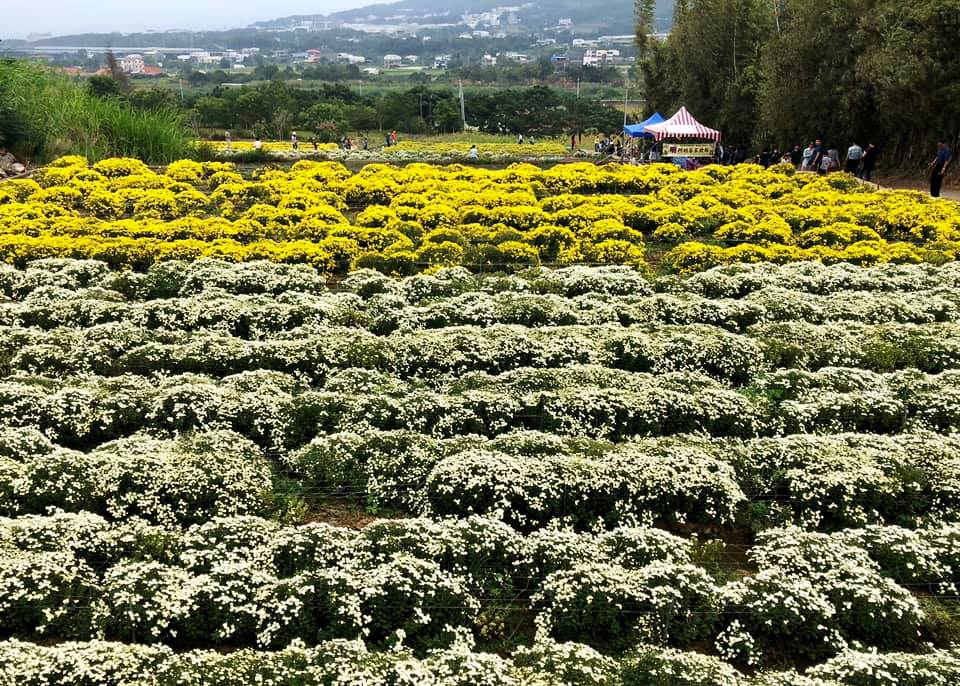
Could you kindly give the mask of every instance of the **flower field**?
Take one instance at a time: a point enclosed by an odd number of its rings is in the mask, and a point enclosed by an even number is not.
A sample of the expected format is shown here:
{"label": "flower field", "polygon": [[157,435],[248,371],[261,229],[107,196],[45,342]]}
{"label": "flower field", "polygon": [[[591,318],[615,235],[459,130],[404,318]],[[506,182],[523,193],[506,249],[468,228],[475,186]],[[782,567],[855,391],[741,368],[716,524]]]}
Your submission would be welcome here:
{"label": "flower field", "polygon": [[[228,154],[236,152],[248,152],[254,150],[254,140],[236,140],[229,143],[222,141],[198,141],[198,142],[211,145],[221,154]],[[291,141],[263,141],[260,148],[266,152],[273,152],[294,153]],[[336,143],[318,143],[318,150],[325,151],[334,151],[340,148]],[[308,141],[304,141],[301,146],[302,152],[313,152],[313,145]]]}
{"label": "flower field", "polygon": [[867,193],[846,176],[819,178],[748,167],[679,172],[671,167],[513,166],[504,169],[371,165],[354,174],[338,163],[306,161],[244,177],[229,164],[180,161],[158,171],[133,160],[63,159],[27,180],[0,185],[0,684],[434,686],[953,686],[960,682],[960,333],[960,209],[913,193]]}
{"label": "flower field", "polygon": [[[271,158],[295,161],[314,158],[342,161],[417,162],[442,163],[468,161],[471,142],[436,140],[405,140],[388,147],[381,147],[382,137],[373,136],[368,142],[369,149],[343,149],[336,143],[318,143],[316,150],[309,140],[301,141],[297,150],[293,150],[291,141],[263,141],[260,149]],[[571,157],[587,157],[593,155],[592,151],[583,150],[571,151],[565,143],[555,140],[521,144],[499,140],[504,137],[491,137],[491,141],[480,137],[477,160],[487,163],[508,163],[520,160],[538,162],[555,162]],[[222,160],[254,151],[254,142],[250,140],[235,140],[228,145],[223,141],[199,140],[196,144],[210,147]]]}
{"label": "flower field", "polygon": [[331,276],[365,267],[400,276],[461,265],[474,272],[515,271],[537,266],[620,265],[684,275],[731,263],[817,261],[829,264],[942,263],[954,260],[960,247],[960,205],[934,201],[916,192],[866,192],[851,176],[835,175],[825,178],[757,167],[709,167],[697,172],[682,172],[670,165],[600,167],[588,163],[559,165],[546,169],[519,163],[500,170],[416,163],[401,167],[370,163],[354,174],[337,162],[299,161],[288,170],[262,169],[245,178],[229,163],[176,162],[158,172],[133,159],[108,159],[89,166],[83,158],[67,157],[37,172],[33,178],[0,186],[0,259],[21,267],[37,259],[59,257],[97,260],[142,270],[157,262],[208,257],[238,262],[261,260],[308,264]]}

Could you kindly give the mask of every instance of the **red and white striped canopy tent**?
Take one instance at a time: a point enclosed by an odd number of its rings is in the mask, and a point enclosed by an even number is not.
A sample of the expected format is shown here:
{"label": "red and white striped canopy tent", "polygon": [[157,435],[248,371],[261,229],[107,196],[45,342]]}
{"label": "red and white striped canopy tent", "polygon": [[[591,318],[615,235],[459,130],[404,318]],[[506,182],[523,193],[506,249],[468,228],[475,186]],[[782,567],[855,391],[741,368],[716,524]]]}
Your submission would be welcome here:
{"label": "red and white striped canopy tent", "polygon": [[667,138],[692,138],[719,141],[721,137],[720,132],[701,124],[682,106],[672,117],[662,123],[646,126],[645,131],[653,135],[656,141],[660,141]]}

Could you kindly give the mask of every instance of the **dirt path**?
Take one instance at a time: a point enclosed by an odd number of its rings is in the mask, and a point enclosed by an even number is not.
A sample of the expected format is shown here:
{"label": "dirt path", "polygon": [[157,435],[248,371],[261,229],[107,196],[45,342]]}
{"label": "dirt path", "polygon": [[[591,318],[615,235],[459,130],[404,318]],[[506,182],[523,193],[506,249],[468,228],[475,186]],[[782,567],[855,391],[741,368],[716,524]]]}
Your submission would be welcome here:
{"label": "dirt path", "polygon": [[[899,176],[891,177],[879,177],[879,185],[881,189],[902,189],[917,190],[928,192],[929,188],[929,184],[926,178],[907,177]],[[960,187],[954,185],[942,188],[941,197],[957,201],[960,201]]]}

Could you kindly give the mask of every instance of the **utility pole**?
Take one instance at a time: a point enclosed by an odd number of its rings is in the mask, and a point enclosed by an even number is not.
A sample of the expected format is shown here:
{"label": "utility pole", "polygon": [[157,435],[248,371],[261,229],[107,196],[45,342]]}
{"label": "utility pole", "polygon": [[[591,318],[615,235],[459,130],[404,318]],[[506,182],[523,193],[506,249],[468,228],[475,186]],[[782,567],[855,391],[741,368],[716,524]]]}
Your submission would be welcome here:
{"label": "utility pole", "polygon": [[623,125],[626,126],[627,124],[627,106],[628,98],[629,84],[628,80],[625,80],[624,110]]}

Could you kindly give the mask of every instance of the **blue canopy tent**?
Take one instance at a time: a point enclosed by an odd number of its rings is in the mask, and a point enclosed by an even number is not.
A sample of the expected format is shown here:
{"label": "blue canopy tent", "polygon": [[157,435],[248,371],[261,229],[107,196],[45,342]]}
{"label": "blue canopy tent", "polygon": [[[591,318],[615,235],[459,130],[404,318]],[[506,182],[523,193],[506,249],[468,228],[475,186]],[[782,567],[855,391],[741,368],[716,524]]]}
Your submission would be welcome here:
{"label": "blue canopy tent", "polygon": [[644,130],[648,126],[665,122],[665,118],[658,112],[656,112],[646,120],[640,123],[631,125],[625,125],[623,129],[625,134],[632,138],[641,138],[654,139],[653,134],[648,133]]}

